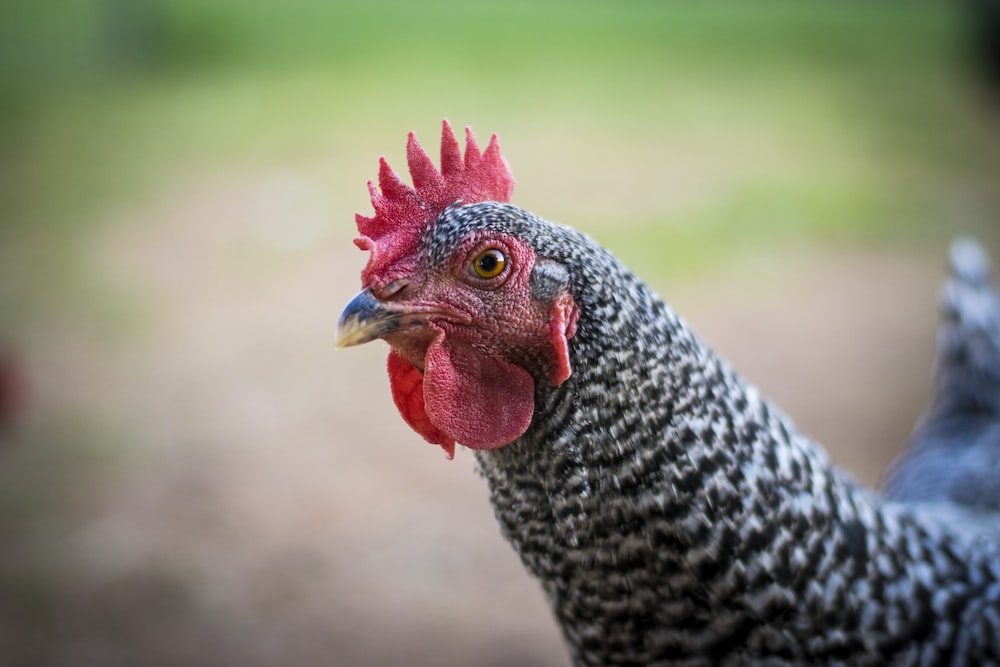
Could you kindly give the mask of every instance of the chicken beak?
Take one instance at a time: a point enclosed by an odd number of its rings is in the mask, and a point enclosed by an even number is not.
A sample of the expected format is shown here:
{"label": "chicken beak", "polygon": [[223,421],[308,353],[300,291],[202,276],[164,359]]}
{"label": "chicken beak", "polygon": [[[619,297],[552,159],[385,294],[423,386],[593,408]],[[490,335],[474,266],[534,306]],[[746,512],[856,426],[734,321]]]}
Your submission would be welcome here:
{"label": "chicken beak", "polygon": [[400,325],[400,320],[404,313],[389,309],[375,297],[370,289],[365,289],[356,295],[343,310],[338,323],[337,337],[335,343],[337,347],[348,347],[365,343],[381,337],[398,329]]}

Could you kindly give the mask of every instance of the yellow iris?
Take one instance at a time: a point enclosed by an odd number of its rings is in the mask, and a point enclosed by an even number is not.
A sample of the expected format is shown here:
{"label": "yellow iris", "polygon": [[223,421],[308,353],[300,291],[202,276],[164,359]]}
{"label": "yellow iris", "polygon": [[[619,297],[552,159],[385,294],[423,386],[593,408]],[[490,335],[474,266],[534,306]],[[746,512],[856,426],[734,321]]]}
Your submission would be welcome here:
{"label": "yellow iris", "polygon": [[477,255],[472,264],[473,270],[478,277],[485,279],[493,278],[501,274],[505,267],[506,260],[502,252],[496,249],[488,249]]}

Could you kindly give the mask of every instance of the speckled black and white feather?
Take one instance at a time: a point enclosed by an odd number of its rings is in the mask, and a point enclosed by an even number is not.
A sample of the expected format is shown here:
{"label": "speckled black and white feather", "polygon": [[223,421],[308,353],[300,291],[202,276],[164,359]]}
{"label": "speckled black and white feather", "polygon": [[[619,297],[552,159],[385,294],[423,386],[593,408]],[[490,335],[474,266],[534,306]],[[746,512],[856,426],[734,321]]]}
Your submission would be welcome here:
{"label": "speckled black and white feather", "polygon": [[[543,258],[563,267],[581,316],[571,346],[572,378],[556,389],[537,383],[535,416],[527,432],[509,446],[476,453],[502,530],[530,571],[542,581],[577,665],[758,664],[943,664],[1000,664],[1000,548],[995,540],[913,512],[905,503],[886,501],[833,467],[824,453],[712,352],[654,293],[589,238],[509,205],[486,203],[446,209],[425,236],[423,247],[429,263],[441,262],[467,233],[488,228],[523,238]],[[551,278],[551,270],[539,269],[538,281]]]}

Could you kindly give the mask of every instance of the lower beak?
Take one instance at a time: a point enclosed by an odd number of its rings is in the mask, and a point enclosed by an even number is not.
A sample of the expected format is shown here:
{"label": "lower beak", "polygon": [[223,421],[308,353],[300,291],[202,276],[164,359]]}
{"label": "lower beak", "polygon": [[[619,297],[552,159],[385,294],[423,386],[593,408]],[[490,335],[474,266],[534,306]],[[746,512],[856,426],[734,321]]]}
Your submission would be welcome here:
{"label": "lower beak", "polygon": [[399,328],[401,319],[404,313],[389,309],[375,297],[370,289],[365,289],[355,296],[347,305],[340,316],[335,344],[339,347],[347,347],[362,344],[391,333]]}

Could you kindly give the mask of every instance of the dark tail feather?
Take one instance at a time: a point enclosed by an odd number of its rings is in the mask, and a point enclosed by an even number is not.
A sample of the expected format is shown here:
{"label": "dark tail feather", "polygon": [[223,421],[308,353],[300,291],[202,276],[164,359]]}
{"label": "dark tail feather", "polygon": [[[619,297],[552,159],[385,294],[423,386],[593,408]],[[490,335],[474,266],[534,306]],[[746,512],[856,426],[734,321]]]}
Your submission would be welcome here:
{"label": "dark tail feather", "polygon": [[980,246],[972,240],[960,239],[953,243],[950,253],[951,275],[942,292],[934,393],[930,408],[915,430],[909,447],[891,466],[885,478],[884,493],[891,498],[908,502],[948,502],[987,512],[1000,511],[1000,298],[992,281],[989,258]]}
{"label": "dark tail feather", "polygon": [[989,257],[977,243],[968,239],[959,239],[952,244],[950,253],[951,277],[944,287],[941,299],[942,322],[939,334],[934,403],[931,412],[940,416],[983,413],[1000,415],[1000,299],[992,282]]}

